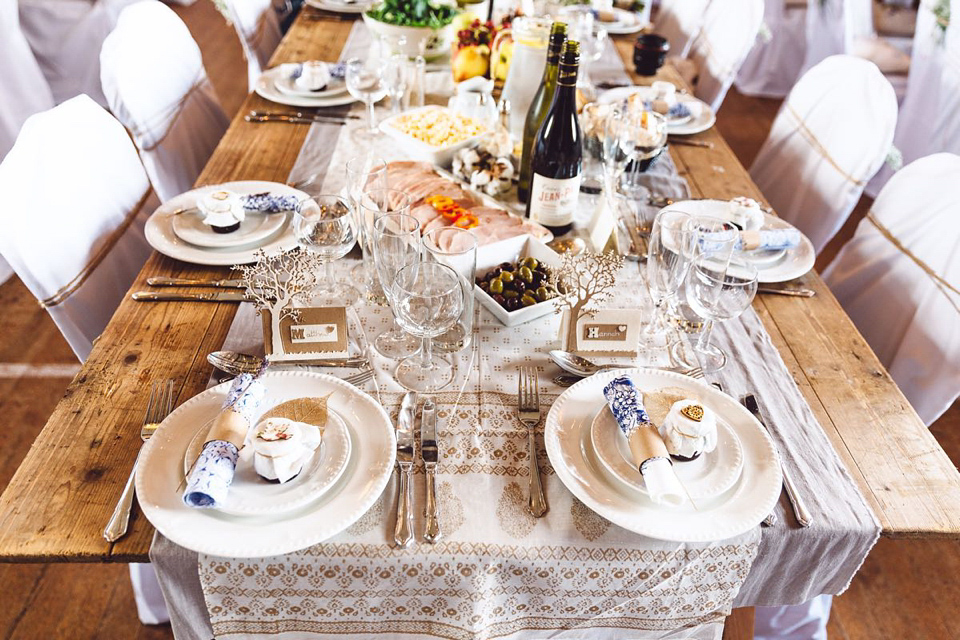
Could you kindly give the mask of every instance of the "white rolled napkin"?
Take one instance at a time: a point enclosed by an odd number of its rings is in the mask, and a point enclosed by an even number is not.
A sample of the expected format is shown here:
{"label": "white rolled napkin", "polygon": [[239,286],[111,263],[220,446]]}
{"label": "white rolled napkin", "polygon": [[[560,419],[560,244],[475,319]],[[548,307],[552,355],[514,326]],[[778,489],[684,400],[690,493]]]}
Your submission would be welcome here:
{"label": "white rolled napkin", "polygon": [[653,502],[660,505],[679,506],[687,500],[687,494],[675,473],[665,445],[656,427],[650,420],[645,410],[640,396],[629,377],[621,376],[613,380],[604,387],[604,394],[609,407],[621,430],[627,438],[633,461],[643,477],[649,496]]}

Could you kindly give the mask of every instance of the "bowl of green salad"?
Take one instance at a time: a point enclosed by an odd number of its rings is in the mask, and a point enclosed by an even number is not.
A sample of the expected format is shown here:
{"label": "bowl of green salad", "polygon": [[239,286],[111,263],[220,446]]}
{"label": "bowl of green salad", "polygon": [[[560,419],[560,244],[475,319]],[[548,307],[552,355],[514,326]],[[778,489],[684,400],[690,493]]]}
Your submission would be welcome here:
{"label": "bowl of green salad", "polygon": [[453,37],[452,21],[458,12],[455,4],[444,4],[435,0],[384,0],[363,14],[363,20],[368,28],[395,53],[402,53],[410,57],[421,55],[428,57],[436,57],[448,53]]}

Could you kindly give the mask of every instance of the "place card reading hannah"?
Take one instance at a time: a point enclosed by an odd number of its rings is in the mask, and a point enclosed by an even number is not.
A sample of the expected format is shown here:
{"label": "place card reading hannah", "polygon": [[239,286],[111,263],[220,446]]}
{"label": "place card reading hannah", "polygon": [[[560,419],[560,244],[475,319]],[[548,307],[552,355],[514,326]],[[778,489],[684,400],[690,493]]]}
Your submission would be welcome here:
{"label": "place card reading hannah", "polygon": [[563,350],[590,353],[596,355],[623,356],[636,356],[638,352],[641,321],[636,309],[603,309],[581,317],[577,322],[576,332],[569,332],[569,326],[571,315],[569,310],[564,310],[561,320],[560,331]]}
{"label": "place card reading hannah", "polygon": [[294,316],[281,317],[279,324],[281,352],[276,354],[271,310],[266,309],[261,312],[265,349],[271,360],[293,362],[298,360],[319,357],[346,357],[348,353],[348,333],[345,307],[306,307],[298,309],[299,313]]}

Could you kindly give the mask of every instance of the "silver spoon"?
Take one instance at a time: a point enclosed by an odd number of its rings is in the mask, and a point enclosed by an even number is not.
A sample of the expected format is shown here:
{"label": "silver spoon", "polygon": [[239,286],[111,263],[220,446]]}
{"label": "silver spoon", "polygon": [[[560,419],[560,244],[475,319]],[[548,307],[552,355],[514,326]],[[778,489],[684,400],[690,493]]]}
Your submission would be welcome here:
{"label": "silver spoon", "polygon": [[587,359],[573,353],[561,350],[552,350],[548,353],[551,360],[564,370],[572,374],[582,377],[588,377],[602,370],[627,368],[631,365],[619,364],[597,364]]}
{"label": "silver spoon", "polygon": [[575,256],[583,252],[586,248],[586,244],[582,238],[559,238],[550,241],[546,245],[559,254],[568,253]]}
{"label": "silver spoon", "polygon": [[[258,356],[230,351],[216,351],[208,354],[207,359],[209,363],[218,369],[234,376],[244,373],[254,374],[262,368],[266,362],[264,358]],[[334,367],[350,367],[357,368],[364,367],[369,364],[367,359],[363,357],[351,357],[349,358],[336,358],[300,360],[288,364]]]}

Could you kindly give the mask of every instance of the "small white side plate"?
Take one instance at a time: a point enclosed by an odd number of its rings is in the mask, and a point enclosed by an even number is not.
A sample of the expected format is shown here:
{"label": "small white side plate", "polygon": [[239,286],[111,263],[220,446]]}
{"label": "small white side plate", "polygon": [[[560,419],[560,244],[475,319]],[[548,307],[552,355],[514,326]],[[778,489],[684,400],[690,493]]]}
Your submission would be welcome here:
{"label": "small white side plate", "polygon": [[218,248],[235,248],[259,243],[269,238],[284,226],[287,216],[283,213],[268,214],[258,213],[247,213],[237,230],[227,233],[217,233],[208,225],[203,222],[203,215],[198,212],[190,212],[173,216],[172,227],[175,234],[184,241],[201,247]]}

